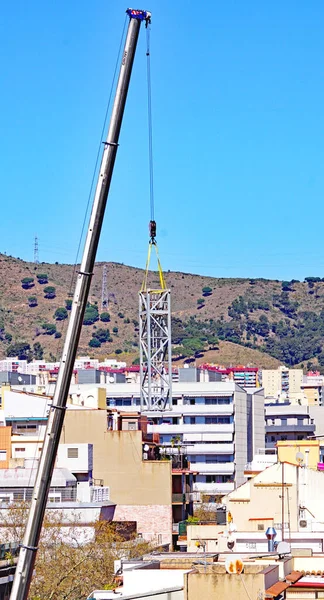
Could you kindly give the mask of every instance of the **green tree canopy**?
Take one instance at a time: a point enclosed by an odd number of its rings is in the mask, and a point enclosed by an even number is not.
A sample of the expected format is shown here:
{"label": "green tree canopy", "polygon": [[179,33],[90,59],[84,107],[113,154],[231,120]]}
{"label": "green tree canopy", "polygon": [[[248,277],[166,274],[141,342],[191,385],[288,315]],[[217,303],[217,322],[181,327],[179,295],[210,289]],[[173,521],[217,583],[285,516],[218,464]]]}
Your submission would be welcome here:
{"label": "green tree canopy", "polygon": [[48,283],[48,275],[44,273],[41,273],[36,275],[39,284],[44,284]]}
{"label": "green tree canopy", "polygon": [[100,314],[100,320],[103,322],[109,322],[110,320],[110,316],[109,312],[108,312],[105,311]]}
{"label": "green tree canopy", "polygon": [[22,287],[25,289],[29,289],[34,286],[34,278],[30,277],[26,277],[21,280]]}
{"label": "green tree canopy", "polygon": [[99,317],[98,310],[97,306],[93,305],[89,303],[85,311],[83,323],[85,325],[91,325],[98,321]]}
{"label": "green tree canopy", "polygon": [[68,317],[68,313],[67,309],[63,307],[58,307],[60,308],[57,308],[54,314],[54,318],[58,321],[60,321],[65,319]]}
{"label": "green tree canopy", "polygon": [[66,299],[65,301],[65,305],[67,310],[71,310],[72,306],[72,300],[70,299]]}
{"label": "green tree canopy", "polygon": [[19,360],[24,360],[29,359],[30,344],[26,342],[17,342],[19,343],[12,344],[9,346],[6,353],[8,357],[13,357],[17,356]]}
{"label": "green tree canopy", "polygon": [[48,286],[44,288],[44,292],[46,300],[47,299],[51,299],[55,298],[56,294],[56,288],[52,286]]}
{"label": "green tree canopy", "polygon": [[43,330],[44,328],[44,333],[47,335],[51,335],[55,334],[56,330],[56,328],[55,324],[48,323],[44,323],[42,326]]}
{"label": "green tree canopy", "polygon": [[96,338],[92,338],[89,342],[89,346],[93,348],[99,348],[101,346],[101,342]]}

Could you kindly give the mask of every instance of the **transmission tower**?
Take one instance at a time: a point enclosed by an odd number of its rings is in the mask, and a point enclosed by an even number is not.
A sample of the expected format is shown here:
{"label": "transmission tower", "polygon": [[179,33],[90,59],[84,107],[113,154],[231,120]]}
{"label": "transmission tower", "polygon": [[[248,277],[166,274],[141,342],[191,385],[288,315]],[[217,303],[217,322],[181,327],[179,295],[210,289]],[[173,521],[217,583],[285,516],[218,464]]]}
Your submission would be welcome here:
{"label": "transmission tower", "polygon": [[101,308],[102,312],[108,309],[108,297],[107,276],[107,266],[106,263],[103,267],[102,284]]}
{"label": "transmission tower", "polygon": [[39,258],[38,243],[38,239],[37,235],[35,235],[34,242],[34,263],[38,264],[39,262]]}
{"label": "transmission tower", "polygon": [[171,324],[170,289],[152,290],[142,290],[139,294],[140,349],[140,373],[141,395],[141,407],[143,411],[162,410],[172,410],[172,375],[171,352]]}

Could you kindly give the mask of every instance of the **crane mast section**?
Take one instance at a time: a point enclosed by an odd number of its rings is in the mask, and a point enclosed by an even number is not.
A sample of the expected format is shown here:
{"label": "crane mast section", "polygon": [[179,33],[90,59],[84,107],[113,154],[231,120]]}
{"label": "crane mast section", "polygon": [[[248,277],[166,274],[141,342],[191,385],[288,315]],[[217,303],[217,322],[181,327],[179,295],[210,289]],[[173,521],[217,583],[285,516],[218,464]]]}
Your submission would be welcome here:
{"label": "crane mast section", "polygon": [[145,412],[151,411],[172,410],[172,378],[171,345],[171,294],[169,289],[153,290],[148,289],[139,292],[139,318],[140,340],[140,378],[141,410]]}

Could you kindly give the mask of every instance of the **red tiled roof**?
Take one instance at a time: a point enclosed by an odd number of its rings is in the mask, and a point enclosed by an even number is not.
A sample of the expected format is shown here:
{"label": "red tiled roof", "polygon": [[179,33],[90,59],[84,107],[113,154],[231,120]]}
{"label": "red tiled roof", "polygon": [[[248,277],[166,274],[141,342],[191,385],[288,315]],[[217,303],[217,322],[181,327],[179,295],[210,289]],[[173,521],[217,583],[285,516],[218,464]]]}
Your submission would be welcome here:
{"label": "red tiled roof", "polygon": [[265,590],[266,596],[275,598],[290,586],[288,584],[284,582],[277,582],[277,583],[273,585],[269,588]]}

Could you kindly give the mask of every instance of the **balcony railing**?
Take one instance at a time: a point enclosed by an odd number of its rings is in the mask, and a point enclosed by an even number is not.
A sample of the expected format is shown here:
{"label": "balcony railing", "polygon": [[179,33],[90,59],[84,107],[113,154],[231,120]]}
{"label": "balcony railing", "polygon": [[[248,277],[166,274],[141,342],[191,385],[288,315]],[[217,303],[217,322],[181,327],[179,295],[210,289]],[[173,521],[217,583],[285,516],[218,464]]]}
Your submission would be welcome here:
{"label": "balcony railing", "polygon": [[104,502],[109,500],[109,494],[110,496],[109,487],[105,486],[92,486],[90,489],[91,493],[90,498],[91,496],[91,502]]}
{"label": "balcony railing", "polygon": [[172,502],[175,503],[184,503],[189,502],[189,494],[187,493],[173,493],[172,496]]}
{"label": "balcony railing", "polygon": [[234,433],[234,423],[208,424],[169,424],[165,423],[158,425],[150,425],[148,426],[151,432],[155,433],[164,434],[170,434],[193,433],[197,432],[204,433]]}
{"label": "balcony railing", "polygon": [[211,483],[197,482],[193,484],[193,491],[201,492],[205,494],[215,494],[215,495],[228,493],[234,490],[234,482],[220,483]]}
{"label": "balcony railing", "polygon": [[234,462],[221,463],[223,462],[215,463],[208,463],[197,462],[193,463],[190,463],[190,470],[194,472],[198,472],[204,474],[204,473],[223,474],[230,474],[234,473],[235,467]]}

